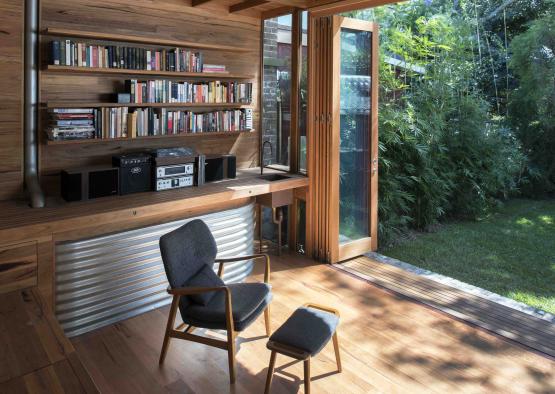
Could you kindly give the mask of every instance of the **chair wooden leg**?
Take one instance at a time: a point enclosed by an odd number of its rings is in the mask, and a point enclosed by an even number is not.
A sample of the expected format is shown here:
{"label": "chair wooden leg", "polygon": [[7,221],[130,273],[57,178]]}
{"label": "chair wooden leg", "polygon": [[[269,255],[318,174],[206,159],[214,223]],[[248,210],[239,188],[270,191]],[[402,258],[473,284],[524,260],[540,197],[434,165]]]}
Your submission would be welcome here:
{"label": "chair wooden leg", "polygon": [[305,394],[310,394],[310,382],[311,378],[310,373],[310,357],[305,360],[304,361],[304,378]]}
{"label": "chair wooden leg", "polygon": [[228,362],[229,366],[230,384],[234,384],[236,380],[235,359],[235,336],[233,330],[229,330],[227,331],[228,343]]}
{"label": "chair wooden leg", "polygon": [[338,372],[342,372],[342,368],[340,352],[338,339],[337,334],[337,332],[335,332],[333,336],[333,342],[336,360],[338,371]]}
{"label": "chair wooden leg", "polygon": [[271,334],[270,312],[270,306],[268,305],[266,309],[264,311],[265,327],[266,331],[266,335],[269,337]]}
{"label": "chair wooden leg", "polygon": [[273,376],[276,358],[276,352],[272,350],[271,354],[267,377],[266,382],[265,390],[265,394],[269,394]]}
{"label": "chair wooden leg", "polygon": [[175,322],[176,314],[180,296],[174,296],[172,302],[169,315],[166,329],[160,356],[159,362],[160,366],[164,362],[167,352],[169,345],[171,339],[170,334],[173,329]]}

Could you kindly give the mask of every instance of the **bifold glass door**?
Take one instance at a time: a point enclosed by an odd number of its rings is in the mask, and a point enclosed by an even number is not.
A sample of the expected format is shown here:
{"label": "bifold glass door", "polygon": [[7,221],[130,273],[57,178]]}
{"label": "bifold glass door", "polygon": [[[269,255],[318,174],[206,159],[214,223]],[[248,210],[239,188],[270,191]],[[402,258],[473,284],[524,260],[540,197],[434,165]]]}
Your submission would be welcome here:
{"label": "bifold glass door", "polygon": [[315,259],[335,263],[377,249],[377,195],[378,125],[377,121],[378,89],[378,27],[374,23],[337,16],[312,17],[310,22],[311,36],[309,79],[309,146],[308,165],[310,184],[307,211],[307,248]]}
{"label": "bifold glass door", "polygon": [[360,255],[377,247],[377,114],[378,86],[377,79],[378,69],[377,26],[373,23],[337,16],[333,16],[333,77],[335,81],[333,85],[333,112],[332,137],[339,149],[333,154],[338,163],[338,176],[332,175],[332,182],[337,182],[339,186],[331,189],[337,191],[337,195],[332,196],[334,214],[337,219],[337,227],[331,230],[333,234],[331,246],[331,261],[336,262]]}

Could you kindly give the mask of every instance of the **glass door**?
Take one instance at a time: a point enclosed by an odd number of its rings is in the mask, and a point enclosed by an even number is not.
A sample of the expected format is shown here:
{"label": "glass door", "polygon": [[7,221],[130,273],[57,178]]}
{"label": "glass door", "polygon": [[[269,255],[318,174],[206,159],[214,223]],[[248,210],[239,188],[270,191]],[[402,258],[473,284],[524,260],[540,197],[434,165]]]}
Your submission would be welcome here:
{"label": "glass door", "polygon": [[378,82],[378,55],[377,24],[338,16],[333,16],[332,105],[332,145],[336,147],[332,159],[335,163],[336,173],[331,173],[332,191],[330,208],[332,212],[330,248],[332,263],[355,257],[377,248],[377,193],[378,127],[377,120]]}

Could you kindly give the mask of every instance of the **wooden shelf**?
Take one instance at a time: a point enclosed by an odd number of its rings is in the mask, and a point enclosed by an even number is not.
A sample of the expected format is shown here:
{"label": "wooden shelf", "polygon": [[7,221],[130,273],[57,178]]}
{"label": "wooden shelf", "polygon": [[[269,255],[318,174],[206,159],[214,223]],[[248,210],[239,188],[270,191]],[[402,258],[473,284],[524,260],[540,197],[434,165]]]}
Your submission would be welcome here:
{"label": "wooden shelf", "polygon": [[197,42],[163,39],[147,37],[118,34],[84,31],[68,29],[51,28],[47,28],[41,33],[48,35],[62,37],[69,37],[82,38],[92,40],[125,42],[172,47],[179,47],[195,49],[213,50],[231,52],[240,52],[238,53],[252,52],[253,49],[228,45],[216,44],[205,44]]}
{"label": "wooden shelf", "polygon": [[46,108],[93,108],[116,107],[128,107],[132,108],[141,107],[168,108],[222,108],[237,109],[252,108],[252,104],[232,103],[112,103],[90,102],[78,102],[74,101],[68,102],[61,102],[48,102],[45,104]]}
{"label": "wooden shelf", "polygon": [[140,141],[152,139],[171,139],[195,137],[214,136],[237,136],[243,134],[254,132],[254,130],[245,130],[241,131],[233,131],[211,132],[189,133],[184,133],[172,135],[166,135],[144,136],[132,138],[128,137],[122,138],[89,139],[63,140],[46,140],[46,144],[49,145],[87,144],[120,142],[131,141]]}
{"label": "wooden shelf", "polygon": [[58,72],[82,74],[100,74],[104,75],[108,74],[115,75],[134,75],[155,76],[190,79],[194,78],[197,79],[208,79],[206,78],[215,79],[255,79],[252,75],[228,73],[185,72],[161,71],[124,69],[110,68],[77,67],[73,66],[47,65],[46,71],[51,72]]}

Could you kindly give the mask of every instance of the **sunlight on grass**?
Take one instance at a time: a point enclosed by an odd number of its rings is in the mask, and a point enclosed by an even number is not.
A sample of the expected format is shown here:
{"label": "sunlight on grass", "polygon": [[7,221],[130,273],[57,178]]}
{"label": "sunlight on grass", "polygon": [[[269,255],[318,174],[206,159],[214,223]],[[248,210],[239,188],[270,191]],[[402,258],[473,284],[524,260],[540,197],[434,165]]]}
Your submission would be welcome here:
{"label": "sunlight on grass", "polygon": [[555,200],[525,200],[516,199],[506,203],[503,208],[481,221],[460,221],[442,224],[435,232],[421,233],[394,246],[381,250],[380,253],[497,293],[551,313],[555,313],[555,237],[553,229],[555,222]]}
{"label": "sunlight on grass", "polygon": [[517,220],[516,223],[520,225],[532,226],[535,224],[532,221],[526,218],[521,218]]}
{"label": "sunlight on grass", "polygon": [[539,216],[539,220],[543,222],[544,224],[553,225],[555,222],[552,216],[548,216],[544,215],[543,216]]}

